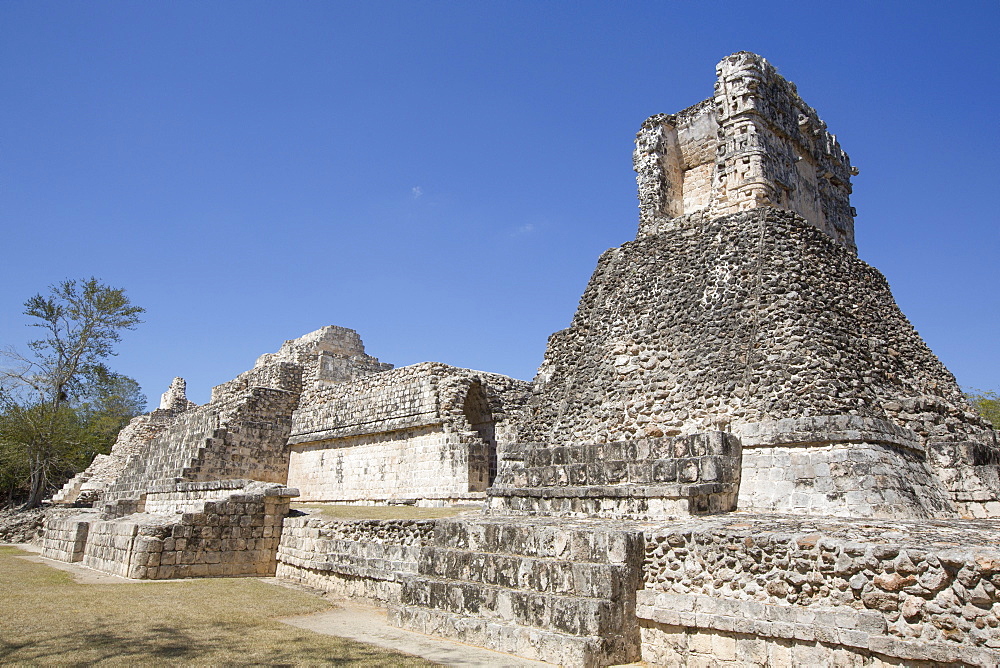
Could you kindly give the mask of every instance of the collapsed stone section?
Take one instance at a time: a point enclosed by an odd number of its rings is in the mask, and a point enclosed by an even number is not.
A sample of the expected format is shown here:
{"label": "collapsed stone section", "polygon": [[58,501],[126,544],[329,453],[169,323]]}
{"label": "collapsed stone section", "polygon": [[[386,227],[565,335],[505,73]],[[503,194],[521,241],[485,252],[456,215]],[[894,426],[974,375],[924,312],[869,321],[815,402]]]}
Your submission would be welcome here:
{"label": "collapsed stone section", "polygon": [[512,416],[527,399],[529,384],[505,376],[452,367],[437,363],[422,363],[337,384],[317,383],[304,393],[288,441],[290,449],[289,483],[300,490],[303,500],[351,502],[413,502],[428,505],[481,498],[495,476],[497,448],[512,440]]}
{"label": "collapsed stone section", "polygon": [[854,209],[850,206],[851,176],[858,172],[815,111],[800,98],[794,84],[785,80],[764,58],[744,51],[727,57],[718,64],[714,97],[673,115],[659,114],[646,120],[637,135],[634,162],[639,192],[640,237],[673,229],[675,218],[699,212],[712,217],[767,206],[795,212],[845,246],[854,250]]}
{"label": "collapsed stone section", "polygon": [[186,397],[186,381],[180,377],[175,377],[166,392],[161,395],[159,410],[167,410],[176,413],[184,412],[198,406],[193,402],[189,401]]}
{"label": "collapsed stone section", "polygon": [[278,484],[231,480],[205,483],[181,483],[169,492],[146,493],[127,516],[111,519],[96,510],[85,510],[76,515],[47,517],[43,540],[43,556],[64,561],[75,562],[109,573],[135,579],[161,579],[208,576],[273,575],[276,567],[276,553],[283,519],[296,492]]}
{"label": "collapsed stone section", "polygon": [[382,362],[366,353],[363,343],[358,333],[351,329],[335,326],[328,326],[295,339],[286,341],[276,353],[264,354],[258,359],[254,367],[267,367],[279,362],[288,362],[302,366],[304,370],[302,381],[304,387],[309,387],[314,381],[329,382],[344,382],[370,374],[393,369],[392,364]]}

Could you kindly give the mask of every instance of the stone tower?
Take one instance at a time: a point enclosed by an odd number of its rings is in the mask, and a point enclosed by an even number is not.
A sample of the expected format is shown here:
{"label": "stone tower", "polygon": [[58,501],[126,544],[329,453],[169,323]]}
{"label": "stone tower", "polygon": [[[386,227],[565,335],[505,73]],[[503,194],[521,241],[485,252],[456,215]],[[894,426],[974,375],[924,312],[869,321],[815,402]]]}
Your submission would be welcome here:
{"label": "stone tower", "polygon": [[645,121],[637,135],[634,159],[640,202],[640,237],[660,233],[671,226],[673,218],[698,213],[714,217],[766,206],[792,211],[846,247],[854,249],[853,209],[850,205],[851,177],[858,172],[818,114],[799,97],[795,85],[781,77],[770,63],[756,54],[741,52],[726,57],[718,64],[715,96],[675,114],[656,114]]}

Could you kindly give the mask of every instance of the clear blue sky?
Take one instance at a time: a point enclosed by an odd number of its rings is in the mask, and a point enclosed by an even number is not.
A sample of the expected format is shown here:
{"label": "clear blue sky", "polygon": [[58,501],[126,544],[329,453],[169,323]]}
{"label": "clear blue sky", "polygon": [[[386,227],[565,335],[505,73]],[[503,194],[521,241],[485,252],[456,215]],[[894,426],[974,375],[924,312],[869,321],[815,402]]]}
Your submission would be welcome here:
{"label": "clear blue sky", "polygon": [[550,333],[567,326],[600,252],[634,238],[637,216],[631,153],[634,134],[646,116],[677,111],[711,95],[716,61],[736,50],[754,50],[773,62],[829,124],[862,173],[854,179],[859,255],[887,275],[898,302],[927,342],[966,387],[1000,388],[999,189],[997,183],[1000,2],[441,2],[58,2],[1,0],[0,10],[0,230],[0,343],[19,346],[33,334],[20,314],[24,299],[63,278],[96,275],[148,309],[143,326],[126,334],[113,368],[138,379],[153,402],[176,374],[187,378],[191,399],[206,402],[210,386],[228,380],[289,339],[331,323],[357,329],[371,354],[399,366],[429,360],[532,378]]}

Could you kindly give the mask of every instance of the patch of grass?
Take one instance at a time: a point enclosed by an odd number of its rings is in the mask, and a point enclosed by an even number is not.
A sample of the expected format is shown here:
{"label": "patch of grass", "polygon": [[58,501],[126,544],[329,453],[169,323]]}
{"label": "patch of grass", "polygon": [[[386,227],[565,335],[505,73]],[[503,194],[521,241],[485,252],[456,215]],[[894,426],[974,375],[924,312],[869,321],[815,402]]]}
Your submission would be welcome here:
{"label": "patch of grass", "polygon": [[433,519],[453,517],[465,512],[477,510],[479,506],[435,507],[428,508],[405,505],[386,505],[380,506],[348,505],[310,503],[292,503],[291,508],[324,518],[337,519]]}
{"label": "patch of grass", "polygon": [[0,664],[207,665],[258,664],[294,666],[311,665],[428,666],[431,662],[354,641],[318,634],[281,624],[275,618],[312,613],[331,607],[318,597],[251,578],[220,578],[158,583],[127,583],[107,585],[77,584],[69,573],[16,557],[28,553],[9,547],[0,547]]}

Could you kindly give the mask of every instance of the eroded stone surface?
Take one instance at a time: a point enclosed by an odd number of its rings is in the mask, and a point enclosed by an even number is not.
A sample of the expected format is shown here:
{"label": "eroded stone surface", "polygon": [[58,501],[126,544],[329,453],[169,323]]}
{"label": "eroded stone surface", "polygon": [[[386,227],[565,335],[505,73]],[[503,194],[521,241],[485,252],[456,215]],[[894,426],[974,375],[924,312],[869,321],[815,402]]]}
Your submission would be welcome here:
{"label": "eroded stone surface", "polygon": [[794,212],[847,248],[854,249],[854,209],[850,206],[851,176],[858,172],[818,114],[800,98],[795,85],[781,77],[769,62],[755,54],[740,51],[718,63],[714,97],[673,115],[659,114],[646,120],[637,135],[634,159],[640,202],[640,238],[676,229],[674,218],[697,213],[713,217],[769,206]]}

